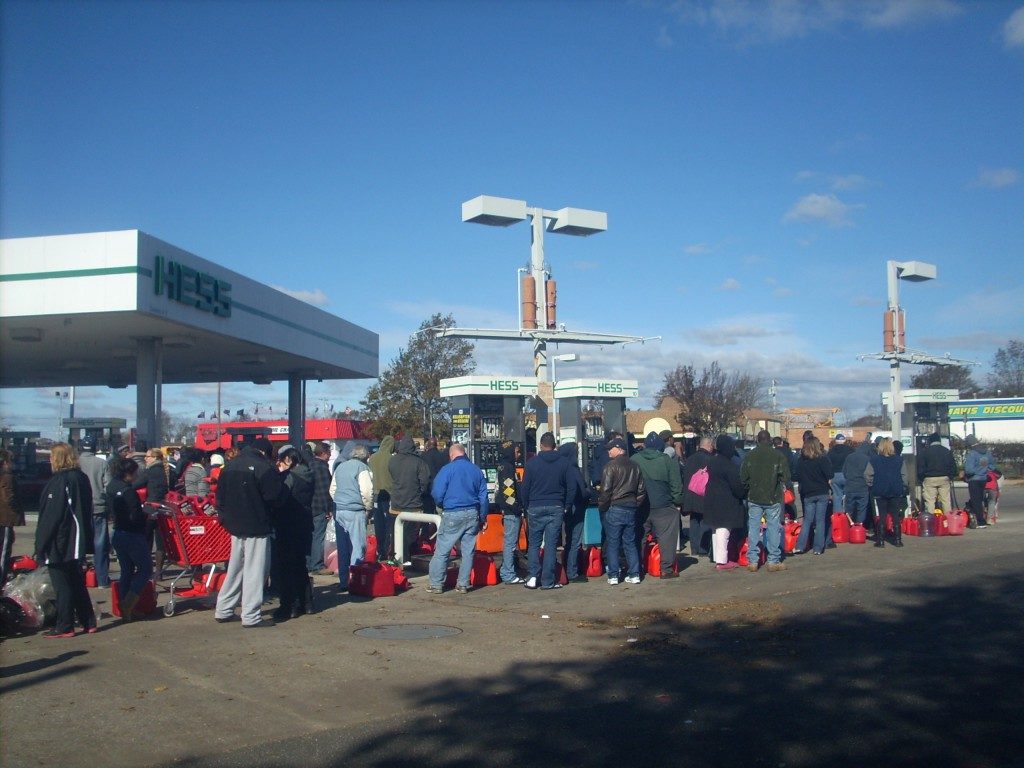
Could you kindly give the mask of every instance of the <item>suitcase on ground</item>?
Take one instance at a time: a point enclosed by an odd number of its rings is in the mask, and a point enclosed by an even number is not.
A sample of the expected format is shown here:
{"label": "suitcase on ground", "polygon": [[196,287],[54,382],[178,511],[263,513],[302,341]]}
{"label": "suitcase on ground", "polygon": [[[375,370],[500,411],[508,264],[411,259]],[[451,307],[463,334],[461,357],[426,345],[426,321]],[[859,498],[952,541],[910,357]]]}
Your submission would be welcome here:
{"label": "suitcase on ground", "polygon": [[[152,580],[147,583],[140,596],[140,598],[134,609],[133,613],[137,614],[148,615],[153,613],[157,607],[157,601],[155,584]],[[119,590],[119,582],[115,580],[111,582],[111,614],[116,617],[121,617]]]}
{"label": "suitcase on ground", "polygon": [[378,563],[362,562],[350,568],[349,594],[374,598],[376,597],[395,596],[395,581],[392,571]]}
{"label": "suitcase on ground", "polygon": [[584,524],[582,536],[582,544],[585,546],[598,545],[602,545],[602,529],[600,515],[597,507],[588,507],[585,512]]}
{"label": "suitcase on ground", "polygon": [[504,546],[504,533],[503,516],[500,514],[487,514],[487,531],[482,531],[477,535],[476,546],[476,550],[480,552],[489,554],[502,553]]}

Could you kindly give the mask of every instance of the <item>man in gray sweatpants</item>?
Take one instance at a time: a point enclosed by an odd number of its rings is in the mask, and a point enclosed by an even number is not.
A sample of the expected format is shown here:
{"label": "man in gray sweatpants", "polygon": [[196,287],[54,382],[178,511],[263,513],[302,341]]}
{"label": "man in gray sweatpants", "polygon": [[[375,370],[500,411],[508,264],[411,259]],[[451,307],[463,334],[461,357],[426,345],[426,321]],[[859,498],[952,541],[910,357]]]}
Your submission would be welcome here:
{"label": "man in gray sweatpants", "polygon": [[226,576],[217,600],[215,619],[219,624],[236,620],[234,609],[241,599],[241,620],[244,628],[273,627],[273,621],[260,617],[269,553],[269,537],[273,530],[273,510],[281,504],[284,491],[281,472],[269,459],[273,449],[268,439],[260,438],[242,450],[239,456],[227,463],[220,473],[217,494],[217,506],[221,523],[232,537],[231,553]]}

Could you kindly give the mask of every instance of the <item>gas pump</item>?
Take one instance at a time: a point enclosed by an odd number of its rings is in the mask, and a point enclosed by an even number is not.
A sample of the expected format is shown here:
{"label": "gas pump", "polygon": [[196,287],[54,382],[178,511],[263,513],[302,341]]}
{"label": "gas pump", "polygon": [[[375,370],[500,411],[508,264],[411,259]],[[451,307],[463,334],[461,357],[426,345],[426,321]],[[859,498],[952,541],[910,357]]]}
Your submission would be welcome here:
{"label": "gas pump", "polygon": [[634,380],[573,379],[554,383],[554,394],[558,416],[558,443],[576,441],[580,446],[579,456],[584,477],[594,486],[600,483],[608,432],[614,431],[626,435],[625,402],[627,398],[638,396],[638,382]]}
{"label": "gas pump", "polygon": [[[913,389],[901,391],[901,398],[904,405],[903,424],[910,424],[910,439],[903,454],[913,454],[908,457],[908,474],[913,487],[912,498],[919,499],[916,466],[916,457],[928,446],[928,436],[937,432],[946,446],[950,446],[949,402],[958,400],[959,392],[954,389]],[[883,393],[883,405],[889,406],[888,393]],[[903,434],[904,442],[907,436],[905,428]]]}
{"label": "gas pump", "polygon": [[502,443],[508,441],[520,444],[525,455],[525,428],[524,413],[527,397],[536,397],[538,387],[536,378],[494,375],[486,376],[472,375],[440,380],[440,395],[449,399],[452,419],[452,441],[463,444],[470,460],[484,471],[490,491],[494,490],[497,480],[497,468],[501,461]]}

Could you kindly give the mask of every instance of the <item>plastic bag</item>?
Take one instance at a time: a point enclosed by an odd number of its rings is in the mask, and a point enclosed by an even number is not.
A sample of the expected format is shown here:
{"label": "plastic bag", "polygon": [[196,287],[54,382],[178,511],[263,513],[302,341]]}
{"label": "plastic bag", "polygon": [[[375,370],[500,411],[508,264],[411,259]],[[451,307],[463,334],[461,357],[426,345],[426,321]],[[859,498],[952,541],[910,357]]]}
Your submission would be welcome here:
{"label": "plastic bag", "polygon": [[34,571],[16,576],[4,586],[3,595],[11,599],[21,608],[23,616],[23,628],[28,629],[38,629],[54,621],[56,616],[55,594],[47,568],[40,568]]}
{"label": "plastic bag", "polygon": [[324,539],[326,545],[328,543],[336,545],[336,539],[337,537],[336,530],[333,519],[328,519]]}

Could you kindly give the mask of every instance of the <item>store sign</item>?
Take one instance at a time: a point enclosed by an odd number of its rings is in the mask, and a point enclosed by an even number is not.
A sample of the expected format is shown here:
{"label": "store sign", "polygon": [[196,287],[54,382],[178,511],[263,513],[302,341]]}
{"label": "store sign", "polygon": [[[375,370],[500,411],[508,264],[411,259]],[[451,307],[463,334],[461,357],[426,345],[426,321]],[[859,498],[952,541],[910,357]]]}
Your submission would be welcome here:
{"label": "store sign", "polygon": [[623,387],[621,383],[615,382],[600,382],[597,386],[598,393],[605,394],[621,394],[623,391]]}
{"label": "store sign", "polygon": [[489,387],[492,391],[511,392],[519,392],[519,381],[514,379],[508,380],[491,380],[489,383]]}
{"label": "store sign", "polygon": [[155,259],[154,274],[154,292],[158,295],[166,293],[169,299],[194,308],[211,313],[219,317],[230,317],[232,304],[231,297],[231,285],[208,274],[157,255]]}
{"label": "store sign", "polygon": [[949,407],[949,418],[967,420],[989,420],[1020,419],[1024,418],[1024,403],[988,403],[954,404]]}

